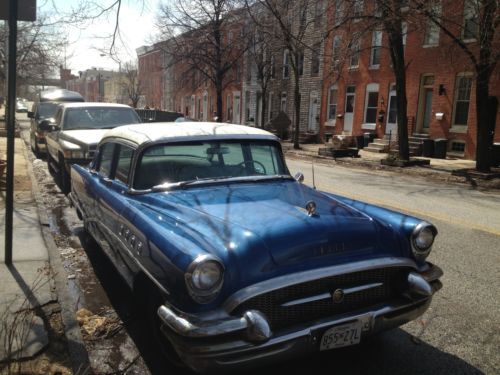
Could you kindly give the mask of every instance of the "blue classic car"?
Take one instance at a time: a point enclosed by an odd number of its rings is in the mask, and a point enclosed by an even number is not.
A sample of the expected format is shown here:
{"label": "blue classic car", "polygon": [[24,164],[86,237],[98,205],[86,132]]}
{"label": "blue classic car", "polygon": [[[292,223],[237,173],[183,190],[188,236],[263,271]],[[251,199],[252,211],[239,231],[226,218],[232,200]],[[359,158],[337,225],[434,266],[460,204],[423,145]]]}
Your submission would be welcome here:
{"label": "blue classic car", "polygon": [[433,225],[419,219],[372,205],[316,190],[303,184],[301,176],[292,177],[287,169],[278,138],[263,130],[237,125],[193,122],[123,125],[107,132],[99,145],[93,162],[88,166],[73,165],[71,199],[88,232],[100,245],[149,312],[152,332],[166,355],[198,372],[258,365],[316,351],[332,349],[360,343],[369,335],[399,326],[423,314],[430,304],[433,294],[441,288],[441,269],[426,261],[437,233]]}

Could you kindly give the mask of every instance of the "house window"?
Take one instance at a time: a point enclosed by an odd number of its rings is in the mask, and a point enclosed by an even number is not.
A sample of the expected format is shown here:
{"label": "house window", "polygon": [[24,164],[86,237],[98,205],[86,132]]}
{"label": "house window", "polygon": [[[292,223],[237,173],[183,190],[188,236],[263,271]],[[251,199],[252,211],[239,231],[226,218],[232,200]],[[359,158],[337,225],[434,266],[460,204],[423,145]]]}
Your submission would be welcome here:
{"label": "house window", "polygon": [[[424,45],[433,46],[437,46],[439,43],[439,36],[440,28],[436,23],[429,19],[427,22],[424,39]],[[437,1],[430,10],[432,17],[438,20],[441,14],[441,4]]]}
{"label": "house window", "polygon": [[286,92],[282,92],[281,97],[280,106],[280,110],[286,113],[287,105],[287,94]]}
{"label": "house window", "polygon": [[316,0],[314,12],[314,26],[315,28],[319,28],[321,25],[321,23],[323,15],[323,0]]}
{"label": "house window", "polygon": [[365,105],[365,109],[364,124],[376,124],[377,113],[378,109],[378,105],[379,83],[372,83],[367,85],[366,92]]}
{"label": "house window", "polygon": [[458,126],[466,126],[469,112],[470,97],[471,93],[472,83],[472,76],[463,74],[457,77],[454,108],[454,118],[453,125]]}
{"label": "house window", "polygon": [[273,114],[273,92],[269,92],[268,99],[268,115],[267,117],[269,123],[274,117]]}
{"label": "house window", "polygon": [[370,58],[370,66],[373,67],[378,67],[380,64],[380,57],[382,41],[382,31],[378,30],[375,30],[372,35],[372,44]]}
{"label": "house window", "polygon": [[465,142],[461,141],[452,141],[450,151],[459,154],[464,154],[465,150]]}
{"label": "house window", "polygon": [[343,20],[344,17],[343,0],[335,0],[335,4],[334,25],[337,26],[341,24]]}
{"label": "house window", "polygon": [[275,63],[275,59],[274,55],[272,55],[270,61],[270,72],[271,78],[275,78],[276,74]]}
{"label": "house window", "polygon": [[477,7],[478,7],[477,0],[465,0],[464,5],[464,17],[463,32],[463,36],[462,34],[464,40],[472,40],[477,38],[478,32],[478,26],[479,20],[478,11]]}
{"label": "house window", "polygon": [[303,51],[299,51],[297,57],[298,61],[297,62],[298,71],[300,77],[301,76],[303,75],[304,61],[304,53]]}
{"label": "house window", "polygon": [[360,36],[358,35],[353,35],[353,39],[350,41],[349,46],[350,59],[349,60],[349,67],[352,68],[357,68],[359,65],[360,43]]}
{"label": "house window", "polygon": [[285,78],[285,79],[289,77],[289,51],[287,50],[285,50],[283,56],[283,78]]}
{"label": "house window", "polygon": [[329,91],[328,102],[328,120],[332,123],[334,124],[336,119],[337,99],[338,91],[338,87],[335,85],[330,87]]}
{"label": "house window", "polygon": [[229,94],[226,99],[226,107],[227,113],[226,117],[227,121],[232,121],[232,107],[231,102],[232,104],[231,95]]}
{"label": "house window", "polygon": [[320,61],[320,53],[321,43],[316,43],[313,47],[312,51],[311,62],[311,76],[316,77],[319,75]]}
{"label": "house window", "polygon": [[335,36],[333,40],[332,55],[332,69],[336,71],[338,70],[340,66],[341,50],[341,37],[337,35],[338,36]]}
{"label": "house window", "polygon": [[354,17],[360,17],[363,13],[363,0],[354,0],[353,9]]}

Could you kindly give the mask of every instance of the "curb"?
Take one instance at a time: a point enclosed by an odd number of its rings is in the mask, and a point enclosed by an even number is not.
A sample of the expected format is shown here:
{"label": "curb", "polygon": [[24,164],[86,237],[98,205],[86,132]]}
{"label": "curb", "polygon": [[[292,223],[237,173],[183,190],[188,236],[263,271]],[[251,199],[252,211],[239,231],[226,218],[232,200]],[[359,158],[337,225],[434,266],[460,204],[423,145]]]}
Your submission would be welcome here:
{"label": "curb", "polygon": [[52,275],[57,293],[57,299],[61,307],[61,315],[70,356],[71,366],[74,374],[84,375],[91,374],[90,360],[81,335],[80,327],[76,319],[76,312],[74,306],[74,302],[70,295],[67,284],[66,272],[64,269],[59,252],[49,228],[49,222],[44,204],[40,194],[38,182],[34,175],[32,161],[29,156],[25,140],[22,137],[22,144],[24,156],[27,161],[27,169],[32,185],[32,193],[36,202],[42,236],[48,251],[50,265],[53,271]]}
{"label": "curb", "polygon": [[479,189],[489,191],[496,193],[500,191],[500,179],[497,181],[491,180],[473,179],[457,175],[453,175],[451,171],[437,170],[430,167],[418,167],[419,169],[388,166],[383,165],[378,161],[373,161],[363,160],[359,158],[354,159],[352,158],[334,158],[317,155],[313,152],[309,151],[302,152],[298,152],[294,150],[284,150],[285,156],[296,159],[309,160],[314,159],[326,164],[334,164],[348,168],[354,168],[373,171],[381,170],[387,172],[404,175],[412,177],[418,177],[431,179],[436,181],[463,185],[475,189]]}

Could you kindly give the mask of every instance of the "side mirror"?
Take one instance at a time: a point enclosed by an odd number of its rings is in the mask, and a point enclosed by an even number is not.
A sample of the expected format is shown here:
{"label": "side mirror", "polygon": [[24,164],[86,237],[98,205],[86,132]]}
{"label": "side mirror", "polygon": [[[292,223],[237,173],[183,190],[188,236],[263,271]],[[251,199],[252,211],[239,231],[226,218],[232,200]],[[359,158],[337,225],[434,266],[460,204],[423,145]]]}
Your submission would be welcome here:
{"label": "side mirror", "polygon": [[30,111],[27,112],[27,117],[30,118],[34,118],[34,112]]}
{"label": "side mirror", "polygon": [[304,177],[303,173],[299,172],[297,172],[294,177],[298,182],[303,183],[304,179]]}
{"label": "side mirror", "polygon": [[57,129],[57,126],[49,119],[45,120],[42,120],[39,125],[39,128],[40,130],[49,132],[53,131]]}

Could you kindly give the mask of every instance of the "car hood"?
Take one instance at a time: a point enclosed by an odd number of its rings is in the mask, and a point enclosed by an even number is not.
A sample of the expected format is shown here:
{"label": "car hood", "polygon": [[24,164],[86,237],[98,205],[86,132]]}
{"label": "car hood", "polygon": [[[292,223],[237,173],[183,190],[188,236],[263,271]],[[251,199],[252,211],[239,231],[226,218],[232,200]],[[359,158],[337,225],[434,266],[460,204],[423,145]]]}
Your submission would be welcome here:
{"label": "car hood", "polygon": [[[279,274],[290,271],[294,268],[317,267],[380,256],[398,256],[400,251],[395,232],[364,213],[318,191],[293,181],[247,183],[196,188],[160,193],[148,194],[144,201],[146,207],[164,216],[171,214],[177,231],[181,227],[185,228],[184,236],[191,236],[200,244],[199,238],[203,238],[202,249],[216,254],[226,263],[237,263],[238,272],[248,281],[258,276],[254,272]],[[304,206],[310,201],[316,202],[317,210],[315,215],[309,216]]]}
{"label": "car hood", "polygon": [[99,143],[103,136],[109,129],[82,129],[80,130],[64,130],[59,133],[59,138],[67,141],[73,143],[77,144],[81,146],[88,145],[93,145]]}

